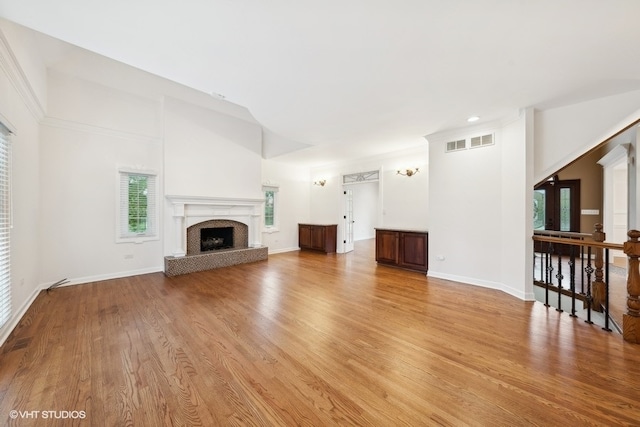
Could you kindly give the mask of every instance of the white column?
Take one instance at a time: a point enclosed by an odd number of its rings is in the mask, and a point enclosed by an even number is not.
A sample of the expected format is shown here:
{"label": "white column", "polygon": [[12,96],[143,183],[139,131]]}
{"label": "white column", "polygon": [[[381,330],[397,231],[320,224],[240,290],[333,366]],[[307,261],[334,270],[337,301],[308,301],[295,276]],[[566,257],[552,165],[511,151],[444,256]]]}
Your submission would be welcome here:
{"label": "white column", "polygon": [[184,257],[186,254],[185,242],[185,238],[186,232],[184,228],[184,216],[185,207],[183,203],[176,203],[173,205],[174,229],[174,243],[173,257]]}
{"label": "white column", "polygon": [[250,232],[249,239],[249,247],[262,247],[261,240],[261,215],[257,214],[253,214],[250,219],[251,225],[249,228]]}

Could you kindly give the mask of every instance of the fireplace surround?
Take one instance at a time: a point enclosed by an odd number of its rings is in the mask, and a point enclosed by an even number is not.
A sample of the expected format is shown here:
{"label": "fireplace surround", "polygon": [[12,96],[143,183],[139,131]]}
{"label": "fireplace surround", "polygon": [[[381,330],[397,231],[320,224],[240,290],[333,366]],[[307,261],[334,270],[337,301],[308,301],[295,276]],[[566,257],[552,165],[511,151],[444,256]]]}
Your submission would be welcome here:
{"label": "fireplace surround", "polygon": [[[261,245],[261,232],[260,228],[264,199],[221,198],[186,196],[167,196],[167,201],[171,204],[173,216],[172,231],[172,255],[165,257],[165,275],[171,276],[267,259],[268,249]],[[201,246],[201,230],[208,228],[232,228],[233,247],[202,251]],[[209,242],[215,246],[213,238]]]}

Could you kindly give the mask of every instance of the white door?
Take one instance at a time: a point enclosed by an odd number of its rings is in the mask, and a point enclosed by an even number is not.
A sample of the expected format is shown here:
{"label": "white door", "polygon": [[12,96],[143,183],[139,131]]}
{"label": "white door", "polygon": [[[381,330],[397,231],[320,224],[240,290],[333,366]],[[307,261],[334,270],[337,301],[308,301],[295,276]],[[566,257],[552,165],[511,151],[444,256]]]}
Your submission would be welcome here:
{"label": "white door", "polygon": [[344,231],[344,240],[343,238],[344,246],[344,253],[349,252],[354,250],[354,232],[353,205],[353,190],[349,189],[344,189],[344,225],[343,229]]}

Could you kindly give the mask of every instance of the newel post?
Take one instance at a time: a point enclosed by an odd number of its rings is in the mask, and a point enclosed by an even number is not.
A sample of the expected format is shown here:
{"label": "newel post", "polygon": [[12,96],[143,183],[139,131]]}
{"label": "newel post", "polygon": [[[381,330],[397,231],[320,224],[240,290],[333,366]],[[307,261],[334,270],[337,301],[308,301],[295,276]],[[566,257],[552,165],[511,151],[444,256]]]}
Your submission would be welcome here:
{"label": "newel post", "polygon": [[[592,290],[593,302],[592,309],[595,311],[602,312],[602,307],[605,302],[606,296],[606,288],[607,284],[603,281],[604,275],[604,269],[603,271],[604,264],[603,249],[599,247],[595,247],[595,254],[594,264],[595,270],[595,279],[592,285]],[[604,242],[606,238],[606,234],[602,231],[603,225],[599,223],[594,225],[596,226],[591,238],[596,242]]]}
{"label": "newel post", "polygon": [[640,343],[640,264],[639,260],[640,256],[640,243],[638,240],[640,237],[640,231],[631,229],[628,233],[629,240],[624,243],[624,251],[628,258],[627,303],[627,312],[623,316],[623,340],[633,343]]}

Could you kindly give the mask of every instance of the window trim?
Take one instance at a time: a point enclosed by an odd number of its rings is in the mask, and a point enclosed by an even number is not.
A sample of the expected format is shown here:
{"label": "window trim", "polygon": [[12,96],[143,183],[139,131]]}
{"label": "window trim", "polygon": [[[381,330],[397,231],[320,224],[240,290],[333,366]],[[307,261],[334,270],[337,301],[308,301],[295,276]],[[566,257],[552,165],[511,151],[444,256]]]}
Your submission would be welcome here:
{"label": "window trim", "polygon": [[[116,176],[117,180],[116,189],[117,198],[116,209],[116,225],[115,229],[116,237],[116,243],[140,243],[159,240],[159,205],[158,176],[157,171],[123,167],[118,167]],[[133,234],[123,233],[123,223],[128,217],[128,208],[124,211],[124,207],[128,205],[128,193],[123,193],[122,179],[126,176],[127,178],[131,175],[145,175],[153,179],[148,184],[151,194],[148,199],[147,216],[149,221],[150,227],[145,233]]]}

